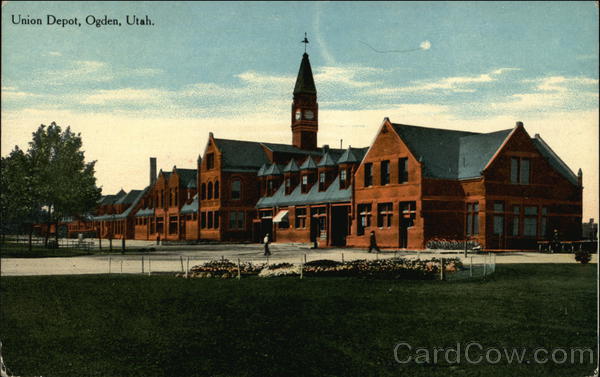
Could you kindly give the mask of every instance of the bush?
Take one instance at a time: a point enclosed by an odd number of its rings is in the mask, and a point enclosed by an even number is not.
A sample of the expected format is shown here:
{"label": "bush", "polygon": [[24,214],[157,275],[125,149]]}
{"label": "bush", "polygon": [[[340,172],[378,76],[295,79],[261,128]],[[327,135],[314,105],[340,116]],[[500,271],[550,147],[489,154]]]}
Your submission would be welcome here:
{"label": "bush", "polygon": [[[458,240],[446,239],[434,238],[426,241],[426,247],[429,249],[434,249],[457,250],[463,250],[465,246],[464,245],[464,240]],[[477,241],[476,241],[470,239],[467,243],[467,249],[473,249],[481,246]]]}
{"label": "bush", "polygon": [[585,264],[589,263],[591,259],[591,255],[589,251],[585,249],[583,249],[575,252],[575,260],[583,264]]}

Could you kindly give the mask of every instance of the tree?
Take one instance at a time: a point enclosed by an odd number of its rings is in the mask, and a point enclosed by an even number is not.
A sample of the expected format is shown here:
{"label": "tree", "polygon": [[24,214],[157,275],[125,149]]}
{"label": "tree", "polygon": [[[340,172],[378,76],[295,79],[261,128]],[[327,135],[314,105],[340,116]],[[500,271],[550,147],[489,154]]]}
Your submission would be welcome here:
{"label": "tree", "polygon": [[[16,148],[4,162],[9,168],[5,175],[4,168],[2,174],[2,186],[14,187],[8,191],[11,198],[2,199],[3,211],[5,205],[23,205],[17,197],[19,192],[27,192],[26,196],[37,212],[43,217],[49,228],[54,224],[56,237],[58,241],[58,226],[62,218],[69,216],[75,217],[87,214],[94,209],[102,191],[96,185],[96,180],[94,174],[95,160],[86,164],[80,134],[74,134],[68,126],[63,132],[61,127],[52,122],[49,126],[41,125],[34,134],[26,154]],[[22,223],[26,218],[22,211],[15,211],[14,216],[20,218]],[[49,236],[46,232],[46,241]]]}
{"label": "tree", "polygon": [[2,157],[0,163],[1,167],[0,182],[0,208],[2,231],[3,238],[8,233],[13,233],[23,231],[22,226],[27,225],[29,236],[29,247],[30,251],[32,238],[33,225],[40,220],[40,211],[39,196],[36,192],[38,185],[33,181],[36,179],[29,156],[23,152],[20,148],[16,147],[7,157]]}

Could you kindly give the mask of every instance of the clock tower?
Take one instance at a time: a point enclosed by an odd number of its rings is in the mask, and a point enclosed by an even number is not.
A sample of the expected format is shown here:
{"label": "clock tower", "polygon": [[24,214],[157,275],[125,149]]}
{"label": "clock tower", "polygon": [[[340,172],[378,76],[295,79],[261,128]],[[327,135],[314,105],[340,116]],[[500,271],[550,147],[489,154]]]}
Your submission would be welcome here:
{"label": "clock tower", "polygon": [[291,109],[291,125],[293,136],[292,143],[296,148],[313,150],[317,148],[318,116],[317,92],[315,86],[308,54],[304,52],[293,93],[293,101]]}

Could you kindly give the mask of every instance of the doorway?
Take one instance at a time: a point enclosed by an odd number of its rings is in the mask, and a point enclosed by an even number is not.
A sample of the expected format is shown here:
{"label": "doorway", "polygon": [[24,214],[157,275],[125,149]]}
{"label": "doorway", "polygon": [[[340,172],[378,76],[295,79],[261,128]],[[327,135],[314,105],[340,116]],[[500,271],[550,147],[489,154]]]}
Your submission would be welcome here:
{"label": "doorway", "polygon": [[350,206],[335,206],[331,208],[332,220],[331,224],[332,246],[346,246],[346,237],[348,234],[348,230],[349,226],[348,221],[348,217]]}

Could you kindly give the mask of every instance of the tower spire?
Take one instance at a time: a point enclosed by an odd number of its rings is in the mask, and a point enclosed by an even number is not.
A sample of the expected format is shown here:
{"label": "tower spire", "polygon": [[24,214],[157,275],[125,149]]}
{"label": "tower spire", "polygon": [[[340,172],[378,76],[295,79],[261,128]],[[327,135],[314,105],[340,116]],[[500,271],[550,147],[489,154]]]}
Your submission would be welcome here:
{"label": "tower spire", "polygon": [[305,36],[302,42],[301,40],[301,43],[304,43],[304,53],[306,53],[307,45],[309,42],[307,38],[307,34],[305,31]]}

